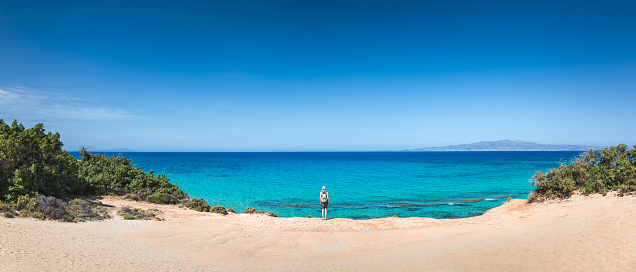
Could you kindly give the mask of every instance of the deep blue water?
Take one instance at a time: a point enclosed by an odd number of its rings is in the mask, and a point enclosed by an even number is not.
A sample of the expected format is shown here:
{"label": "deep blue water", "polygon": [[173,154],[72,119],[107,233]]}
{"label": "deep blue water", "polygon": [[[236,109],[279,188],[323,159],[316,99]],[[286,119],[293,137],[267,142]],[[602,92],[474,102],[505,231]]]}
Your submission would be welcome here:
{"label": "deep blue water", "polygon": [[158,153],[127,152],[122,154],[144,170],[154,170],[155,174],[162,173],[178,185],[192,197],[203,198],[212,205],[222,205],[240,212],[249,207],[275,212],[279,216],[320,217],[319,192],[322,186],[326,186],[330,196],[329,217],[363,219],[393,216],[410,217],[451,218],[477,216],[489,209],[501,205],[508,197],[524,199],[533,188],[529,181],[537,170],[545,171],[572,160],[581,152],[330,152],[250,153]]}

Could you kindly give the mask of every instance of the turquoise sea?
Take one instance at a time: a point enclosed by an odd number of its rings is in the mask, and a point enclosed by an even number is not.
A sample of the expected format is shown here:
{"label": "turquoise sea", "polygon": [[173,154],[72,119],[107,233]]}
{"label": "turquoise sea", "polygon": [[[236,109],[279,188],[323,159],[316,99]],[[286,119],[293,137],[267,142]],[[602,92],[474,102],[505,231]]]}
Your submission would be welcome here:
{"label": "turquoise sea", "polygon": [[533,188],[529,181],[537,170],[545,171],[571,161],[581,152],[340,152],[194,153],[126,152],[121,154],[143,169],[165,174],[171,181],[176,183],[193,198],[202,198],[212,205],[221,205],[240,212],[249,207],[275,212],[279,217],[320,217],[319,192],[322,186],[326,186],[330,196],[329,217],[363,219],[396,216],[407,217],[453,218],[477,216],[489,209],[501,205],[508,197],[524,199]]}

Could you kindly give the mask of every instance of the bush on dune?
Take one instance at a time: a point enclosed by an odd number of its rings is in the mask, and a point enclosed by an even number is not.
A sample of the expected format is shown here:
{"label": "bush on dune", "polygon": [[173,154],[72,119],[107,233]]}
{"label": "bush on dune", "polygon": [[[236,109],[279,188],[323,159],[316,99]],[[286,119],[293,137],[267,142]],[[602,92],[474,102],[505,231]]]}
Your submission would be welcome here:
{"label": "bush on dune", "polygon": [[11,206],[11,203],[2,201],[0,201],[0,212],[3,213],[14,211],[13,210]]}
{"label": "bush on dune", "polygon": [[18,197],[16,202],[14,203],[13,204],[13,208],[19,211],[33,211],[37,208],[37,204],[34,198],[32,198],[27,194],[28,195],[23,195]]}
{"label": "bush on dune", "polygon": [[179,199],[172,195],[164,193],[156,193],[158,194],[154,194],[147,197],[148,202],[152,203],[161,204],[177,204],[179,203]]}
{"label": "bush on dune", "polygon": [[123,206],[117,213],[117,214],[122,216],[124,219],[129,220],[156,220],[161,221],[162,219],[158,217],[157,217],[155,213],[151,211],[144,211],[143,209],[137,208],[132,208],[128,206]]}
{"label": "bush on dune", "polygon": [[147,173],[140,168],[132,165],[130,160],[123,157],[115,156],[107,157],[101,154],[92,154],[82,146],[80,152],[81,160],[77,160],[67,152],[62,150],[63,144],[59,139],[59,133],[46,133],[42,124],[38,124],[31,128],[27,129],[16,121],[10,126],[0,119],[0,200],[15,202],[20,195],[47,195],[59,198],[71,195],[95,194],[100,195],[121,195],[149,189],[156,194],[160,193],[170,195],[177,199],[183,199],[188,197],[176,184],[170,183],[168,178],[162,174],[155,176],[152,170]]}
{"label": "bush on dune", "polygon": [[264,214],[268,216],[274,217],[278,217],[277,216],[274,212],[268,211],[270,212],[260,211],[254,208],[248,207],[250,208],[246,208],[243,213],[250,214]]}
{"label": "bush on dune", "polygon": [[15,120],[10,126],[0,119],[0,200],[15,202],[19,196],[28,195],[34,196],[39,194],[62,198],[74,195],[96,194],[101,195],[118,195],[149,190],[156,194],[171,195],[163,198],[175,203],[174,199],[185,199],[189,197],[176,184],[170,183],[168,178],[162,174],[155,176],[152,170],[147,173],[140,168],[132,165],[130,160],[119,156],[107,157],[101,154],[92,154],[83,146],[80,151],[81,160],[77,160],[62,148],[63,144],[58,133],[45,132],[43,124],[38,124],[31,128],[27,129]]}
{"label": "bush on dune", "polygon": [[630,194],[636,192],[636,145],[630,150],[627,145],[621,144],[619,145],[606,148],[600,151],[591,150],[582,154],[573,162],[567,165],[563,165],[556,169],[552,169],[545,173],[539,171],[534,174],[532,184],[538,187],[532,191],[528,199],[531,202],[543,201],[547,199],[556,198],[566,198],[577,192],[581,192],[585,194],[599,193],[604,194],[610,191],[617,191],[621,195]]}
{"label": "bush on dune", "polygon": [[195,198],[185,203],[185,207],[186,207],[193,210],[201,212],[209,212],[211,207],[210,206],[204,199],[200,198]]}
{"label": "bush on dune", "polygon": [[217,213],[225,215],[229,214],[228,213],[227,209],[225,207],[217,205],[215,206],[210,206],[204,199],[200,198],[197,198],[187,201],[184,206],[190,209],[201,212],[206,212]]}
{"label": "bush on dune", "polygon": [[170,195],[175,199],[183,199],[188,197],[176,184],[170,183],[168,178],[162,174],[155,176],[152,170],[147,173],[143,171],[140,167],[135,168],[132,164],[130,160],[120,156],[115,156],[107,157],[101,154],[92,154],[83,147],[80,150],[81,159],[80,178],[84,179],[94,191],[93,193],[99,195],[124,195],[128,193],[142,192],[146,190],[150,190],[156,194],[160,193]]}
{"label": "bush on dune", "polygon": [[89,191],[88,185],[78,175],[80,165],[76,159],[65,151],[61,149],[63,145],[59,138],[59,133],[46,133],[42,124],[38,124],[31,128],[27,129],[16,121],[10,126],[0,119],[0,200],[15,202],[19,196],[44,194],[58,196],[58,197],[70,194],[83,194]]}
{"label": "bush on dune", "polygon": [[249,207],[245,209],[243,213],[250,214],[262,214],[262,212],[257,210],[257,209],[250,207]]}
{"label": "bush on dune", "polygon": [[228,213],[226,208],[222,206],[218,205],[210,207],[209,211],[212,213],[217,213],[225,215],[229,214]]}
{"label": "bush on dune", "polygon": [[0,212],[3,212],[5,217],[11,218],[16,216],[29,217],[45,220],[55,220],[65,222],[82,222],[109,218],[105,207],[99,202],[95,202],[79,199],[75,199],[65,202],[52,196],[47,197],[43,195],[39,195],[35,197],[31,197],[28,195],[18,196],[18,201],[12,203],[0,201]]}
{"label": "bush on dune", "polygon": [[54,220],[58,220],[63,219],[67,212],[66,207],[67,205],[62,201],[52,196],[48,197],[41,195],[37,197],[36,196],[37,211],[45,218]]}
{"label": "bush on dune", "polygon": [[137,191],[132,193],[127,193],[126,195],[122,196],[123,199],[137,201],[147,201],[149,196],[153,195],[153,194],[152,190],[148,189],[144,189],[144,190]]}
{"label": "bush on dune", "polygon": [[[10,126],[0,119],[0,208],[6,216],[14,216],[21,210],[20,215],[30,215],[37,218],[69,221],[80,221],[89,218],[98,218],[97,214],[86,208],[95,206],[87,202],[64,202],[59,199],[68,199],[80,195],[117,195],[127,199],[162,204],[174,204],[185,203],[186,207],[199,211],[227,214],[227,208],[220,206],[211,206],[201,199],[189,200],[189,196],[175,184],[171,183],[165,175],[161,174],[155,176],[152,170],[146,173],[139,167],[135,167],[130,160],[120,156],[107,156],[100,154],[93,154],[82,146],[80,153],[81,159],[77,159],[64,150],[59,133],[46,133],[42,124],[38,124],[28,130],[16,120]],[[77,215],[69,214],[69,211],[74,211]],[[34,199],[28,196],[39,196]]]}
{"label": "bush on dune", "polygon": [[105,207],[99,201],[95,202],[79,199],[76,198],[68,202],[66,206],[66,210],[69,215],[66,219],[71,222],[81,222],[95,220],[100,220],[110,218]]}
{"label": "bush on dune", "polygon": [[269,211],[265,213],[267,215],[271,217],[277,217],[277,215],[273,212]]}

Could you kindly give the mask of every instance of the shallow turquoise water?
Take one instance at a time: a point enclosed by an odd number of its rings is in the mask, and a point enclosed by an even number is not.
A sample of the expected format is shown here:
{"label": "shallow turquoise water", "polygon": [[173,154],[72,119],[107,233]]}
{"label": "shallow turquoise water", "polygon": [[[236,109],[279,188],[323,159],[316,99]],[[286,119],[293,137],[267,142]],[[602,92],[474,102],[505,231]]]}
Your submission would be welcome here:
{"label": "shallow turquoise water", "polygon": [[384,217],[395,215],[402,217],[454,218],[476,216],[491,208],[498,206],[509,197],[524,199],[533,187],[529,182],[536,171],[557,167],[574,159],[581,152],[349,152],[261,153],[149,153],[130,152],[121,154],[146,171],[153,169],[156,174],[163,173],[192,197],[203,198],[212,205],[220,205],[240,211],[250,207],[273,212],[282,217],[301,216],[320,217],[319,192],[322,186],[326,186],[330,196],[329,217],[338,217],[360,219]]}

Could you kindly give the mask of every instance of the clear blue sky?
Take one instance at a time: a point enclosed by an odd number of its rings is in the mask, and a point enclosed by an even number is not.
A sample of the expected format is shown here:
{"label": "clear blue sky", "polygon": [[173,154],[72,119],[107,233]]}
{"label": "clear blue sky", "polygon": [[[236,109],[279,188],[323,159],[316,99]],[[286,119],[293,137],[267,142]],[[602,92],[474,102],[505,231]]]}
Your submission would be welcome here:
{"label": "clear blue sky", "polygon": [[611,145],[622,143],[636,145],[636,1],[270,1],[12,1],[0,0],[0,118],[10,123],[15,119],[29,127],[42,122],[48,131],[59,132],[67,150],[86,145],[98,150],[128,148],[137,151],[341,151],[392,150],[506,139],[552,144]]}

